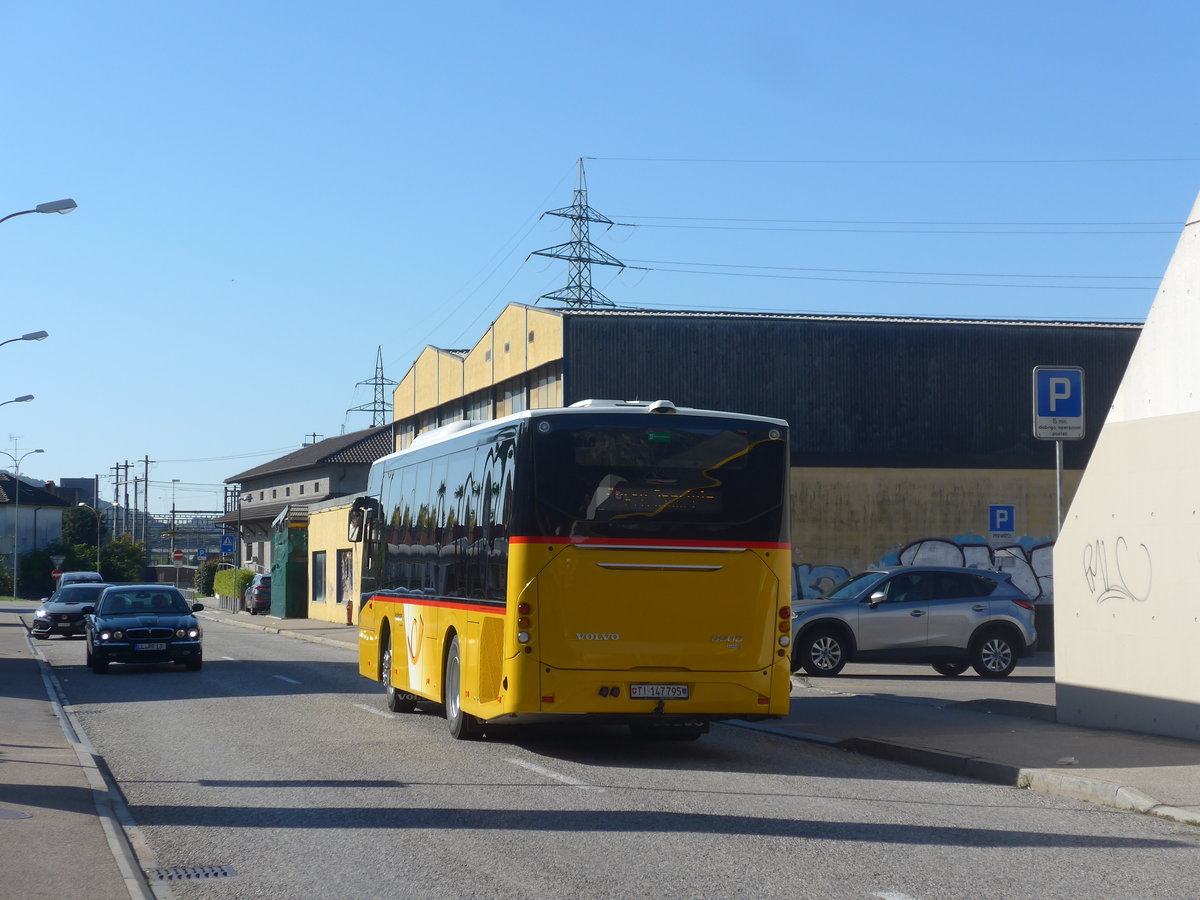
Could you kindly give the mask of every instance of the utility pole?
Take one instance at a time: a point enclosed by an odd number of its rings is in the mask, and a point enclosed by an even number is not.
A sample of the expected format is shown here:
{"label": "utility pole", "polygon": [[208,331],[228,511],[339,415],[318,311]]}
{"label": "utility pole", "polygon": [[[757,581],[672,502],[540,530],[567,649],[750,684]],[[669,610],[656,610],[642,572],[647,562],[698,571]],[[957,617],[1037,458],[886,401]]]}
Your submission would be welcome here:
{"label": "utility pole", "polygon": [[115,463],[113,467],[113,514],[111,517],[111,529],[110,542],[115,541],[118,533],[117,522],[117,511],[119,508],[119,481],[120,463]]}
{"label": "utility pole", "polygon": [[367,385],[371,386],[374,390],[372,403],[363,405],[346,410],[347,413],[354,412],[370,412],[372,416],[371,426],[376,427],[387,423],[390,419],[391,405],[387,399],[386,387],[395,387],[398,382],[384,378],[381,345],[378,345],[376,366],[374,376],[371,380],[357,382],[356,387]]}
{"label": "utility pole", "polygon": [[598,264],[625,268],[624,263],[591,243],[589,236],[589,222],[611,226],[615,223],[588,205],[583,159],[579,158],[577,182],[573,205],[543,213],[570,219],[572,223],[571,241],[529,254],[567,260],[569,264],[568,284],[563,288],[537,298],[560,301],[570,308],[611,307],[617,305],[591,284],[591,264]]}

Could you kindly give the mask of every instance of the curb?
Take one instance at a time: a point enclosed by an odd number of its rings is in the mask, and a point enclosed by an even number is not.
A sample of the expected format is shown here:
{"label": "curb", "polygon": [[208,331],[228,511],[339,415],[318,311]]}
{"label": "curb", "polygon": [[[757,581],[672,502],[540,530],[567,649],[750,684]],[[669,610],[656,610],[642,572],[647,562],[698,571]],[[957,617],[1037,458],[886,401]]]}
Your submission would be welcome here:
{"label": "curb", "polygon": [[1200,813],[1164,804],[1135,788],[1053,770],[1023,768],[986,759],[874,738],[835,738],[804,733],[760,723],[726,722],[724,724],[799,741],[830,747],[979,781],[1089,802],[1129,812],[1136,812],[1185,824],[1200,826]]}

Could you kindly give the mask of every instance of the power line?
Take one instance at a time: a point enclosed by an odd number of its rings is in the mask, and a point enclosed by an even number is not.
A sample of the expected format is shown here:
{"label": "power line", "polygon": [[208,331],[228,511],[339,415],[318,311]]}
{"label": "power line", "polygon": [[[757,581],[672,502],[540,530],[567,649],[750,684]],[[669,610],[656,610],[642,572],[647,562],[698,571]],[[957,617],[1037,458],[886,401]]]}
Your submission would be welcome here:
{"label": "power line", "polygon": [[724,225],[711,225],[620,222],[616,224],[640,228],[740,231],[765,231],[807,233],[838,233],[857,234],[880,233],[911,234],[955,234],[1010,235],[1153,235],[1178,234],[1178,229],[1167,231],[1158,231],[1038,230],[1034,231],[1016,230],[915,229],[879,228],[780,227],[776,226]]}
{"label": "power line", "polygon": [[991,288],[1075,290],[1104,291],[1144,291],[1153,290],[1152,286],[1132,286],[1029,284],[1002,284],[978,282],[924,281],[836,277],[747,272],[725,272],[670,268],[669,269],[650,267],[651,271],[687,274],[716,275],[730,277],[817,281],[924,286],[986,287]]}
{"label": "power line", "polygon": [[878,274],[943,277],[1027,278],[1113,280],[1160,280],[1162,276],[1082,275],[1010,273],[938,272],[891,270],[843,269],[808,267],[772,266],[656,260],[630,260],[630,262],[641,263],[646,265],[697,266],[708,268],[725,268],[782,271],[820,272],[847,274]]}
{"label": "power line", "polygon": [[[730,222],[743,223],[854,225],[985,226],[1078,226],[1179,226],[1177,221],[1129,221],[1071,222],[1043,221],[1039,222],[1013,221],[920,221],[898,220],[845,220],[750,218],[687,216],[656,216],[635,215],[618,217],[625,219],[672,221]],[[637,223],[617,223],[635,225]]]}
{"label": "power line", "polygon": [[830,165],[1000,165],[1119,164],[1178,163],[1200,161],[1200,157],[1126,158],[1082,158],[978,159],[763,159],[741,158],[664,158],[642,157],[601,157],[591,156],[584,159],[600,161],[629,162],[729,164]]}

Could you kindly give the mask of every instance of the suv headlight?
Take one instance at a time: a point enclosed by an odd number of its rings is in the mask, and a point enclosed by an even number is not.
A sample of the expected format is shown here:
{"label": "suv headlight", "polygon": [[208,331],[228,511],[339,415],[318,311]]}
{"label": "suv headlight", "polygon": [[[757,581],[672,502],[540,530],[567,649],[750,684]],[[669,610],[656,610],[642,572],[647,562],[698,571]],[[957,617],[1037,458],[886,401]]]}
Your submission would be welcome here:
{"label": "suv headlight", "polygon": [[43,609],[37,609],[35,612],[35,618],[44,618],[48,616],[48,613]]}

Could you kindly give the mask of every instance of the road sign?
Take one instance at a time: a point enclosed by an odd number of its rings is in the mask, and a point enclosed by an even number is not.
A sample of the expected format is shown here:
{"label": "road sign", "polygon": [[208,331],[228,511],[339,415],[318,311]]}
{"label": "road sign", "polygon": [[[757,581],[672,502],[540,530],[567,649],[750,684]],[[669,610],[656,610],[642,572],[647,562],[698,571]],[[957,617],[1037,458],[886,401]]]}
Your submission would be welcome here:
{"label": "road sign", "polygon": [[990,539],[1009,539],[1015,537],[1015,505],[989,505],[988,512],[988,534]]}
{"label": "road sign", "polygon": [[1037,439],[1058,441],[1083,439],[1085,435],[1084,402],[1084,370],[1078,367],[1062,367],[1038,366],[1033,369],[1033,425],[1034,435]]}
{"label": "road sign", "polygon": [[173,559],[177,564],[183,560],[185,555],[183,550],[178,549],[173,552]]}
{"label": "road sign", "polygon": [[55,554],[50,556],[50,558],[55,569],[60,569],[66,558],[66,555],[59,555]]}
{"label": "road sign", "polygon": [[228,554],[232,554],[234,551],[234,535],[224,535],[221,539],[221,552],[223,555]]}
{"label": "road sign", "polygon": [[63,575],[62,571],[56,568],[51,572],[51,576],[56,582]]}
{"label": "road sign", "polygon": [[196,552],[196,556],[198,560],[205,560],[207,557],[207,550],[204,548],[199,548]]}

